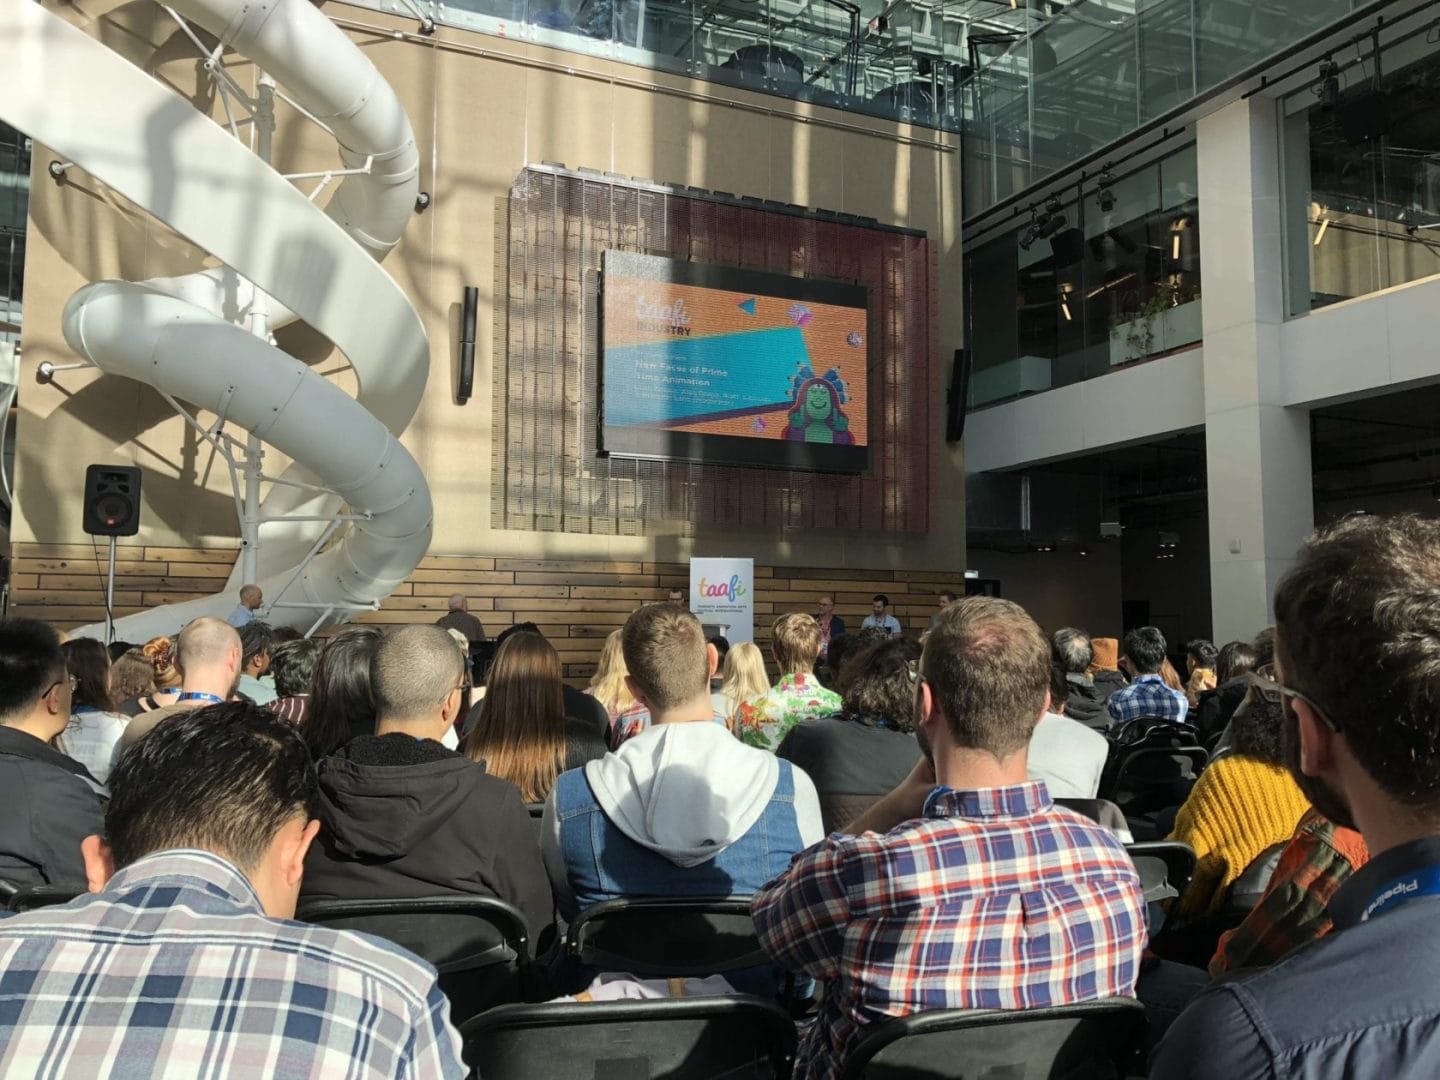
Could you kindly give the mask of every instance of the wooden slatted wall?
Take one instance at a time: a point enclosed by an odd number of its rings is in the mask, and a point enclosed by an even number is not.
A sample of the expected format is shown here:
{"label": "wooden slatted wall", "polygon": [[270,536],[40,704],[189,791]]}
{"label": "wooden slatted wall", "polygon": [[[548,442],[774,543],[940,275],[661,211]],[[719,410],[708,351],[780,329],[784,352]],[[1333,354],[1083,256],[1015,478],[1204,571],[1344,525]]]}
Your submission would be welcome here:
{"label": "wooden slatted wall", "polygon": [[[688,569],[684,564],[625,561],[537,560],[430,555],[378,612],[362,614],[355,621],[384,626],[432,622],[446,612],[449,595],[461,591],[490,636],[516,622],[537,623],[560,653],[567,679],[580,685],[589,677],[603,641],[638,605],[664,599],[670,587],[688,587]],[[891,599],[893,612],[909,633],[920,634],[935,610],[936,595],[942,588],[962,586],[961,574],[880,570],[756,566],[756,637],[763,645],[775,616],[793,611],[814,612],[819,594],[833,593],[837,611],[854,631],[869,612],[872,594],[884,591]],[[17,544],[13,557],[9,614],[40,618],[64,629],[104,620],[105,545],[45,545]],[[118,618],[160,604],[204,597],[222,588],[237,555],[234,548],[193,549],[122,545],[117,554],[115,614]]]}

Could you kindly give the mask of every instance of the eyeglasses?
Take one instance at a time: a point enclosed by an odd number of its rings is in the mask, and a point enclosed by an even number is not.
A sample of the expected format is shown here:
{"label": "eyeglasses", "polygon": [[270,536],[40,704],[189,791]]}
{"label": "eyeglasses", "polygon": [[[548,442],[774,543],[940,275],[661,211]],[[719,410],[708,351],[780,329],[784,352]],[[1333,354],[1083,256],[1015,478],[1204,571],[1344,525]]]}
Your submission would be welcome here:
{"label": "eyeglasses", "polygon": [[1270,665],[1263,665],[1249,674],[1249,683],[1264,699],[1272,704],[1279,704],[1287,697],[1303,702],[1330,728],[1337,733],[1342,729],[1310,697],[1279,682],[1274,676],[1274,668]]}

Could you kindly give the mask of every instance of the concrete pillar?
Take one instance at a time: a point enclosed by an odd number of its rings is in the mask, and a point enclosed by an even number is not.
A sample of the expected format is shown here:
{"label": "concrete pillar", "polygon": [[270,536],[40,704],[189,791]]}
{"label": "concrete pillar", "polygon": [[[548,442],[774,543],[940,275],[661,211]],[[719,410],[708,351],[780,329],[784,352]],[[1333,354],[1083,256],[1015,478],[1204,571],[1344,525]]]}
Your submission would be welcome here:
{"label": "concrete pillar", "polygon": [[1284,316],[1282,221],[1277,112],[1273,102],[1258,97],[1235,103],[1197,122],[1199,224],[1201,229],[1205,408],[1213,634],[1216,642],[1248,638],[1273,620],[1273,590],[1313,525],[1309,411],[1281,405],[1280,331]]}

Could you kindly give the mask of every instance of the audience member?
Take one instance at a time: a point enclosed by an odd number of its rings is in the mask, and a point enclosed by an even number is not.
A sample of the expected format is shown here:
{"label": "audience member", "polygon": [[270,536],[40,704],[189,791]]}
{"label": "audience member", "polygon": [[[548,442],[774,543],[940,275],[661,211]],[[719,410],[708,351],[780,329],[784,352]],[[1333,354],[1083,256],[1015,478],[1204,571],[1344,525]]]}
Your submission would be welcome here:
{"label": "audience member", "polygon": [[783,870],[794,854],[823,835],[815,787],[801,771],[767,753],[744,745],[714,722],[707,686],[716,658],[695,615],[672,604],[656,604],[640,608],[625,623],[623,645],[633,691],[652,713],[654,724],[613,753],[560,776],[547,801],[542,826],[542,849],[558,909],[567,921],[592,904],[622,897],[676,897],[747,895]]}
{"label": "audience member", "polygon": [[447,614],[438,619],[435,624],[443,629],[455,630],[461,633],[470,645],[485,641],[485,635],[483,625],[479,619],[468,611],[468,601],[464,594],[456,593],[448,598]]}
{"label": "audience member", "polygon": [[820,646],[819,655],[822,660],[828,658],[830,648],[833,642],[845,636],[846,630],[844,619],[834,613],[834,600],[832,594],[822,594],[817,602],[818,612],[815,618],[820,630]]}
{"label": "audience member", "polygon": [[[609,739],[611,730],[611,724],[605,708],[590,695],[565,683],[562,687],[565,716],[585,723],[602,739]],[[511,636],[518,633],[529,633],[544,637],[543,633],[537,624],[528,621],[513,625],[500,633],[495,639],[496,650]]]}
{"label": "audience member", "polygon": [[180,690],[180,676],[175,664],[175,642],[169,637],[161,636],[149,640],[141,649],[142,654],[150,665],[150,673],[154,686],[148,692],[120,699],[119,711],[131,717],[173,704],[177,701]]}
{"label": "audience member", "polygon": [[1238,927],[1223,933],[1208,966],[1210,976],[1217,977],[1232,971],[1270,966],[1292,950],[1329,933],[1334,925],[1328,908],[1335,891],[1370,858],[1362,835],[1354,829],[1338,826],[1312,808],[1307,810],[1280,857],[1263,896]]}
{"label": "audience member", "polygon": [[175,662],[182,679],[177,700],[172,704],[154,709],[131,720],[121,738],[121,754],[125,753],[158,724],[178,713],[225,701],[234,694],[240,670],[242,648],[238,632],[224,621],[213,617],[201,617],[190,622],[178,635]]}
{"label": "audience member", "polygon": [[271,673],[274,677],[276,698],[266,706],[273,713],[297,728],[303,725],[308,711],[314,674],[323,646],[317,639],[301,639],[285,642],[275,647],[271,663]]}
{"label": "audience member", "polygon": [[1153,1077],[1202,1079],[1285,1075],[1327,1080],[1364,1076],[1433,1076],[1440,1072],[1440,989],[1431,973],[1440,959],[1440,940],[1432,931],[1440,906],[1440,623],[1440,521],[1415,515],[1385,516],[1351,516],[1312,535],[1277,589],[1275,680],[1266,689],[1281,696],[1286,761],[1315,809],[1336,824],[1359,829],[1371,859],[1338,887],[1329,905],[1335,931],[1254,974],[1237,974],[1213,985],[1177,1020],[1156,1055]]}
{"label": "audience member", "polygon": [[1212,642],[1206,639],[1194,639],[1186,644],[1186,658],[1187,676],[1184,687],[1191,709],[1197,706],[1200,693],[1216,689],[1217,683],[1217,673],[1218,651]]}
{"label": "audience member", "polygon": [[816,674],[823,687],[843,696],[845,688],[841,678],[851,655],[890,637],[879,631],[870,630],[852,634],[847,634],[831,642],[829,651],[822,663],[817,664]]}
{"label": "audience member", "polygon": [[292,922],[306,850],[314,835],[315,781],[305,748],[291,728],[243,701],[192,711],[165,724],[124,755],[113,773],[113,793],[102,830],[98,819],[84,843],[84,867],[93,895],[0,921],[0,980],[6,1003],[0,1010],[0,1072],[7,1076],[234,1076],[463,1077],[459,1042],[432,967],[378,938]]}
{"label": "audience member", "polygon": [[951,605],[927,639],[916,676],[920,750],[926,754],[908,777],[848,828],[800,854],[785,873],[756,893],[751,908],[761,942],[778,964],[827,982],[820,1017],[805,1037],[793,1073],[800,1080],[836,1077],[867,1024],[930,1009],[1028,1009],[1132,993],[1145,936],[1144,902],[1137,874],[1121,844],[1097,823],[1053,804],[1043,784],[1027,780],[1027,746],[1048,701],[1050,646],[1031,618],[1013,602],[970,596]]}
{"label": "audience member", "polygon": [[1161,668],[1167,664],[1165,637],[1157,627],[1145,626],[1126,633],[1122,661],[1129,669],[1134,680],[1131,684],[1115,691],[1108,698],[1107,705],[1112,731],[1139,718],[1154,718],[1178,723],[1186,720],[1188,702],[1183,691],[1169,687],[1160,676]]}
{"label": "audience member", "polygon": [[134,643],[117,639],[112,641],[105,646],[107,654],[107,658],[113,667],[116,661],[132,649],[136,647]]}
{"label": "audience member", "polygon": [[310,704],[300,730],[314,760],[318,761],[332,754],[356,736],[374,734],[376,720],[370,685],[371,660],[382,635],[375,627],[353,626],[339,631],[326,642],[315,667],[312,683]]}
{"label": "audience member", "polygon": [[756,699],[768,693],[770,688],[766,672],[763,654],[753,642],[743,642],[731,648],[723,663],[723,678],[720,690],[711,694],[712,707],[716,716],[723,719],[732,732],[738,729],[738,709],[744,702]]}
{"label": "audience member", "polygon": [[725,661],[731,647],[729,641],[724,635],[716,634],[707,638],[707,643],[713,646],[716,650],[718,667],[710,682],[710,689],[713,694],[719,692],[723,678],[722,674]]}
{"label": "audience member", "polygon": [[814,618],[806,614],[792,613],[780,617],[773,625],[771,648],[781,677],[765,695],[740,704],[737,714],[736,733],[749,745],[773,750],[797,722],[833,715],[841,710],[842,700],[839,695],[823,687],[814,676],[814,666],[819,650],[819,628]]}
{"label": "audience member", "polygon": [[259,620],[252,620],[239,629],[242,648],[242,666],[236,690],[257,705],[264,706],[275,700],[277,696],[275,689],[261,681],[269,671],[275,646],[273,629],[266,623]]}
{"label": "audience member", "polygon": [[919,643],[903,638],[889,638],[860,650],[848,660],[843,678],[846,688],[841,708],[836,716],[797,723],[781,741],[775,753],[809,775],[818,792],[824,828],[827,833],[845,826],[908,776],[921,755],[915,733],[914,688],[910,678],[910,664],[921,655]]}
{"label": "audience member", "polygon": [[[1109,716],[1106,706],[1109,695],[1119,686],[1098,682],[1089,670],[1094,656],[1094,650],[1089,635],[1082,630],[1074,628],[1061,628],[1052,636],[1052,656],[1065,675],[1065,696],[1064,715],[1076,720],[1095,730],[1104,731],[1109,725]],[[1052,702],[1052,710],[1059,712]]]}
{"label": "audience member", "polygon": [[613,730],[618,719],[636,704],[627,682],[628,670],[625,666],[621,642],[622,630],[616,629],[608,635],[602,648],[595,673],[585,693],[597,700],[606,711],[610,730]]}
{"label": "audience member", "polygon": [[1185,685],[1167,655],[1163,660],[1158,674],[1165,686],[1173,691],[1183,694],[1185,693]]}
{"label": "audience member", "polygon": [[932,630],[937,626],[944,612],[958,597],[953,591],[946,589],[939,593],[937,599],[937,612],[929,619],[927,630]]}
{"label": "audience member", "polygon": [[106,784],[123,733],[130,717],[116,711],[108,652],[102,642],[92,638],[77,638],[66,642],[61,646],[68,672],[76,681],[72,699],[70,722],[55,744],[61,751],[82,764],[100,784]]}
{"label": "audience member", "polygon": [[1120,651],[1118,639],[1103,637],[1091,637],[1091,643],[1093,658],[1088,672],[1097,686],[1101,687],[1107,698],[1111,693],[1128,685],[1128,681],[1125,675],[1119,668]]}
{"label": "audience member", "polygon": [[1217,661],[1217,686],[1215,690],[1203,693],[1190,721],[1197,729],[1205,746],[1212,747],[1217,744],[1236,710],[1247,695],[1250,686],[1249,673],[1259,667],[1271,664],[1273,660],[1273,628],[1265,628],[1250,644],[1237,642],[1226,645]]}
{"label": "audience member", "polygon": [[670,587],[667,592],[667,602],[677,604],[685,604],[685,592],[683,588],[677,587]]}
{"label": "audience member", "polygon": [[256,618],[255,611],[261,607],[263,600],[262,590],[255,584],[247,584],[242,586],[239,592],[239,603],[236,608],[232,610],[226,621],[237,630]]}
{"label": "audience member", "polygon": [[375,733],[356,736],[318,763],[320,835],[308,854],[301,892],[306,899],[382,899],[454,894],[494,896],[522,910],[534,936],[551,921],[551,895],[528,816],[515,785],[487,774],[485,768],[440,743],[459,713],[463,661],[446,632],[430,624],[397,628],[377,643],[371,659],[370,685],[377,715]]}
{"label": "audience member", "polygon": [[1051,704],[1036,726],[1028,747],[1028,774],[1030,779],[1043,781],[1052,798],[1077,798],[1094,799],[1097,795],[1111,744],[1104,735],[1065,714],[1069,685],[1061,666],[1051,661]]}
{"label": "audience member", "polygon": [[1229,888],[1254,860],[1269,849],[1287,842],[1309,804],[1285,766],[1281,741],[1283,722],[1280,694],[1253,688],[1233,717],[1231,750],[1204,769],[1177,817],[1171,839],[1182,841],[1194,849],[1198,863],[1188,888],[1176,903],[1171,915],[1193,922],[1216,914],[1224,904]]}
{"label": "audience member", "polygon": [[898,635],[903,631],[899,622],[889,611],[890,600],[886,594],[876,594],[872,601],[872,614],[865,617],[862,622],[861,629],[878,629],[889,635]]}
{"label": "audience member", "polygon": [[606,744],[586,721],[565,717],[560,660],[554,648],[541,635],[517,634],[507,639],[498,650],[488,678],[486,698],[476,704],[466,724],[466,735],[460,750],[471,760],[483,764],[490,775],[515,785],[525,803],[543,803],[559,774],[606,754]]}
{"label": "audience member", "polygon": [[117,703],[116,711],[127,717],[138,715],[141,710],[140,699],[153,695],[156,690],[154,664],[140,647],[133,647],[112,663],[111,670],[112,699]]}
{"label": "audience member", "polygon": [[[49,745],[71,720],[71,698],[79,679],[67,672],[58,634],[45,623],[23,618],[0,619],[0,790],[8,791],[5,813],[0,814],[0,880],[15,886],[58,885],[82,887],[86,879],[80,846],[86,836],[102,831],[100,785],[80,763]],[[5,1030],[4,1009],[0,1007],[0,1034]],[[0,1038],[0,1061],[4,1060],[4,1041]],[[0,988],[5,984],[0,970]]]}

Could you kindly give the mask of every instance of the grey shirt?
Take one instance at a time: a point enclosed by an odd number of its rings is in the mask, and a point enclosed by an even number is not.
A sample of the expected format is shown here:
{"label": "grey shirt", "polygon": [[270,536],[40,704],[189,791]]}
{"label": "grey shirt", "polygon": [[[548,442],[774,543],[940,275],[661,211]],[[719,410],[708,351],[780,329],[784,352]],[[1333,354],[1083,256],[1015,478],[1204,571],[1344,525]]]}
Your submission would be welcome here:
{"label": "grey shirt", "polygon": [[1028,757],[1028,770],[1031,780],[1044,780],[1052,798],[1095,798],[1109,750],[1109,741],[1102,735],[1076,720],[1065,716],[1047,712],[1037,725],[1031,739]]}
{"label": "grey shirt", "polygon": [[1281,1080],[1352,1080],[1365,1077],[1428,1078],[1440,1076],[1440,981],[1433,975],[1440,965],[1440,936],[1433,931],[1440,914],[1440,896],[1425,896],[1423,884],[1414,897],[1362,920],[1365,908],[1398,881],[1406,883],[1440,867],[1440,838],[1428,838],[1382,852],[1343,883],[1330,901],[1334,932],[1292,952],[1265,970],[1222,979],[1200,994],[1173,1025],[1155,1053],[1149,1076],[1155,1080]]}

